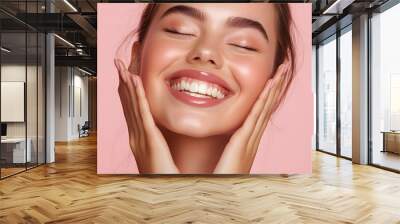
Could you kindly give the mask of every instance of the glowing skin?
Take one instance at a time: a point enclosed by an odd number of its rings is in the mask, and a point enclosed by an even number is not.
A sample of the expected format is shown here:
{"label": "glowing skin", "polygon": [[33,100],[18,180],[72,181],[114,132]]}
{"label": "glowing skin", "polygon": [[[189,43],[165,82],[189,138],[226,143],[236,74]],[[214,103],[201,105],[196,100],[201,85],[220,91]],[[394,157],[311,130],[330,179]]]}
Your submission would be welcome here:
{"label": "glowing skin", "polygon": [[[140,172],[149,173],[162,173],[164,165],[166,173],[249,173],[260,139],[272,113],[287,86],[288,80],[285,75],[288,69],[288,64],[274,65],[277,48],[277,17],[276,8],[271,4],[161,4],[155,14],[143,43],[136,42],[132,50],[133,58],[129,72],[120,62],[115,61],[120,74],[120,96],[123,103],[125,116],[130,127],[130,143],[139,167],[144,167]],[[137,113],[148,118],[143,121],[134,120]],[[134,132],[142,133],[146,140],[138,144],[140,140]],[[135,85],[131,85],[126,77],[130,77]],[[135,116],[129,115],[129,111],[135,111]],[[140,89],[144,89],[142,94],[137,93]],[[124,104],[132,104],[131,109]],[[129,96],[135,96],[130,102]],[[152,141],[160,143],[155,145]]]}
{"label": "glowing skin", "polygon": [[[262,8],[257,4],[214,4],[185,4],[205,13],[205,21],[200,20],[179,12],[170,14],[162,18],[163,13],[174,6],[183,4],[162,4],[159,9],[148,31],[141,53],[140,73],[153,116],[159,125],[173,132],[194,137],[206,137],[216,135],[225,135],[237,129],[244,120],[265,84],[272,74],[274,67],[275,54],[277,46],[277,40],[275,14],[275,8],[270,4],[264,4]],[[165,84],[166,77],[177,71],[188,68],[213,73],[226,82],[232,90],[232,96],[220,104],[212,107],[202,108],[187,105],[177,100],[169,92]],[[261,32],[253,28],[233,27],[226,24],[230,17],[241,17],[258,21],[268,33],[269,40],[265,39]],[[257,52],[238,47],[232,44],[256,48]],[[193,35],[182,35],[166,32],[165,29]]]}

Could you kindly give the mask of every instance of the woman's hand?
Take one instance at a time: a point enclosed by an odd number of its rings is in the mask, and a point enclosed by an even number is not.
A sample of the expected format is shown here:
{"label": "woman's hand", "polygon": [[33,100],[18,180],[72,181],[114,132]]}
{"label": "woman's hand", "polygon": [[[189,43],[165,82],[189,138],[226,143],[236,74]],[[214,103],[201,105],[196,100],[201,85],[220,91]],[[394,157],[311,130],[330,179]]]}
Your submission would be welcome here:
{"label": "woman's hand", "polygon": [[222,174],[226,174],[249,173],[255,157],[261,138],[273,112],[277,109],[278,105],[284,94],[286,88],[289,83],[289,79],[287,73],[290,66],[286,63],[279,66],[273,79],[269,80],[254,105],[248,116],[242,125],[231,137],[223,152],[219,161],[213,173]]}
{"label": "woman's hand", "polygon": [[115,64],[118,70],[119,76],[119,85],[118,90],[123,108],[124,113],[128,128],[130,147],[133,153],[140,173],[144,173],[148,174],[155,173],[160,174],[162,173],[167,174],[180,173],[174,162],[166,141],[154,121],[148,104],[140,77],[128,71],[122,61],[118,59],[115,59]]}

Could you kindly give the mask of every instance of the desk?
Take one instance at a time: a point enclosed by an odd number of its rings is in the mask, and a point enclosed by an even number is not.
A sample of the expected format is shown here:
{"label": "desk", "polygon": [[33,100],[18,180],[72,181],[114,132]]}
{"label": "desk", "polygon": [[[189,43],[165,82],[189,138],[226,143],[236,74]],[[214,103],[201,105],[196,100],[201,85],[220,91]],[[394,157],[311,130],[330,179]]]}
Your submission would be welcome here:
{"label": "desk", "polygon": [[5,139],[1,139],[1,151],[2,149],[1,156],[7,161],[5,162],[14,163],[20,163],[31,162],[31,145],[32,143],[30,138],[27,138],[26,142],[28,143],[26,149],[26,153],[25,150],[25,138],[7,138]]}
{"label": "desk", "polygon": [[382,132],[383,134],[383,152],[390,152],[400,154],[400,131],[385,131],[387,132]]}

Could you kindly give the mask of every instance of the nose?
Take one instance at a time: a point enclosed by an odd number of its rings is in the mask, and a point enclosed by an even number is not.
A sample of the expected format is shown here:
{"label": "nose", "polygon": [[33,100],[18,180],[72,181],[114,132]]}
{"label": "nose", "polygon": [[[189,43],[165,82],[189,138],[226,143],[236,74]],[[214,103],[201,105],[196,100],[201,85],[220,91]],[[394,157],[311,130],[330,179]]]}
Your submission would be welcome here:
{"label": "nose", "polygon": [[190,51],[187,57],[187,61],[191,64],[199,64],[213,67],[214,68],[218,69],[222,67],[223,61],[220,53],[218,49],[218,44],[215,42],[211,40],[199,40],[195,47]]}

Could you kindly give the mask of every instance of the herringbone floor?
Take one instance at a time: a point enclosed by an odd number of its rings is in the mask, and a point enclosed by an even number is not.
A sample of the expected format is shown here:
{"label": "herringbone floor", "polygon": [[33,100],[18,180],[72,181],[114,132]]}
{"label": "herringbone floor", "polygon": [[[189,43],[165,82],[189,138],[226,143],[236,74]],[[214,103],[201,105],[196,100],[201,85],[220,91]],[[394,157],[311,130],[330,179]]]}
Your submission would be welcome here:
{"label": "herringbone floor", "polygon": [[351,162],[318,152],[314,152],[313,175],[273,176],[235,176],[221,177],[189,176],[181,177],[161,176],[141,177],[124,175],[108,176],[100,176],[96,174],[96,139],[92,137],[80,141],[57,145],[57,163],[40,167],[4,180],[0,181],[0,223],[178,223],[374,223],[400,223],[400,175],[368,166],[351,165]]}

